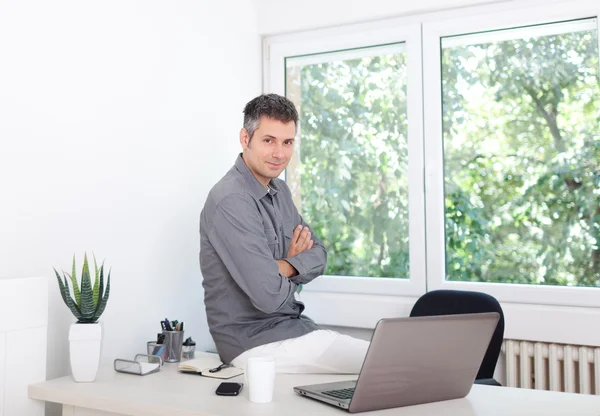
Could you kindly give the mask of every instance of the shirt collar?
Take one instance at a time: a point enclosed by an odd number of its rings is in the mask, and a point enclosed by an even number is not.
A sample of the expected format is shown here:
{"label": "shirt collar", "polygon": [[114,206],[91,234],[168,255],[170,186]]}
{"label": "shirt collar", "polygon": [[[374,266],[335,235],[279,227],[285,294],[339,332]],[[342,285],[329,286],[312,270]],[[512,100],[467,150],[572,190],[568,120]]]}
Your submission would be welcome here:
{"label": "shirt collar", "polygon": [[[242,157],[242,153],[240,153],[235,162],[235,168],[239,171],[246,182],[249,186],[250,191],[254,197],[259,200],[263,197],[269,193],[268,189],[263,186],[254,175],[250,170],[244,161]],[[278,191],[275,181],[270,181],[268,185],[270,189],[270,194],[275,195]]]}

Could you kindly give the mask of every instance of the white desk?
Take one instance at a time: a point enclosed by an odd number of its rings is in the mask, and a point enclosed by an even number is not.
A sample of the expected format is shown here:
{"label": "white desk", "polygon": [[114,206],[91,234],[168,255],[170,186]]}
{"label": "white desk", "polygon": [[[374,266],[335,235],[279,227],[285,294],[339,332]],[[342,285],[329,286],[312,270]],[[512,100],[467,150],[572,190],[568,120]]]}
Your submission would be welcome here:
{"label": "white desk", "polygon": [[[239,397],[217,396],[213,393],[222,380],[177,373],[175,364],[166,364],[160,372],[145,376],[139,376],[117,373],[110,366],[102,368],[95,383],[75,383],[70,376],[29,386],[29,398],[63,404],[63,416],[108,416],[123,415],[156,416],[298,416],[321,415],[344,416],[345,411],[297,395],[292,391],[292,386],[322,382],[345,380],[349,376],[313,375],[277,375],[274,402],[267,404],[255,404],[248,401],[246,387]],[[366,415],[430,416],[435,415],[460,416],[571,416],[600,416],[600,396],[593,396],[488,386],[475,385],[467,398],[415,406],[372,412],[360,413]],[[243,381],[242,375],[228,381]]]}

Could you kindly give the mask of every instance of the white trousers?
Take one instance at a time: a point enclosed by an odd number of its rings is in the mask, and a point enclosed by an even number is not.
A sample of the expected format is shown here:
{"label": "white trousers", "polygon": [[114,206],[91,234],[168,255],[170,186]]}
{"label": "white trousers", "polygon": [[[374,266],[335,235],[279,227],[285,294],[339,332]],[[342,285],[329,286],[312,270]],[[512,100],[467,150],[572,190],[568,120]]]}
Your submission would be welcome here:
{"label": "white trousers", "polygon": [[359,374],[370,343],[364,340],[358,339],[329,330],[316,330],[299,337],[262,345],[246,351],[234,359],[232,363],[235,367],[244,368],[248,357],[275,357],[277,373],[313,373],[336,374]]}

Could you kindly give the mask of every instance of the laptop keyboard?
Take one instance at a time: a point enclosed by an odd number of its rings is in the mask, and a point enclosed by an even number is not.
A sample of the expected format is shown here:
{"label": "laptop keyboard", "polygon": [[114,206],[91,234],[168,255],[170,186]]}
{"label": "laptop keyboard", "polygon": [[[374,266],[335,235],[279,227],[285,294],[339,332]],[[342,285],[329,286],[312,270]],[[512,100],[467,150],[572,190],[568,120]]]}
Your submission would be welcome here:
{"label": "laptop keyboard", "polygon": [[347,388],[345,389],[331,390],[322,392],[322,395],[323,394],[339,399],[351,399],[354,393],[355,388]]}

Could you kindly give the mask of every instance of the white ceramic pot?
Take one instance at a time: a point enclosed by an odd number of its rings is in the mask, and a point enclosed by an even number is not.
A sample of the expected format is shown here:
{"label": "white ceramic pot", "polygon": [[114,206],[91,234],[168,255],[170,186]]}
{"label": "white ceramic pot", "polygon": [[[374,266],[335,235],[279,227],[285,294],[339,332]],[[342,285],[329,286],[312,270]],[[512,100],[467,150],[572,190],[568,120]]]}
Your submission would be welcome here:
{"label": "white ceramic pot", "polygon": [[76,323],[71,325],[69,333],[70,349],[70,362],[72,374],[76,382],[93,382],[96,377],[99,365],[101,351],[102,337],[102,328],[100,323],[86,324],[80,323]]}

